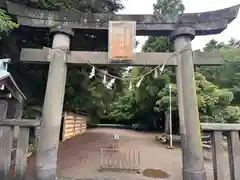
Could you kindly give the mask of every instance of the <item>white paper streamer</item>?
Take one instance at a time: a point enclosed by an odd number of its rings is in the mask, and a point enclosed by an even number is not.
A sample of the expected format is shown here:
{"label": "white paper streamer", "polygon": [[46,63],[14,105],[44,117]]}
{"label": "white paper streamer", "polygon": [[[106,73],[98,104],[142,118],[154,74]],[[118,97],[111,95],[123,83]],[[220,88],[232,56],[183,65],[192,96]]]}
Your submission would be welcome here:
{"label": "white paper streamer", "polygon": [[144,77],[142,77],[136,85],[137,88],[140,87],[142,80],[143,82]]}
{"label": "white paper streamer", "polygon": [[111,89],[112,89],[113,84],[114,84],[116,79],[114,78],[115,79],[111,79],[110,81],[106,86],[106,88]]}
{"label": "white paper streamer", "polygon": [[95,67],[93,67],[91,72],[89,76],[90,80],[91,79],[95,76]]}

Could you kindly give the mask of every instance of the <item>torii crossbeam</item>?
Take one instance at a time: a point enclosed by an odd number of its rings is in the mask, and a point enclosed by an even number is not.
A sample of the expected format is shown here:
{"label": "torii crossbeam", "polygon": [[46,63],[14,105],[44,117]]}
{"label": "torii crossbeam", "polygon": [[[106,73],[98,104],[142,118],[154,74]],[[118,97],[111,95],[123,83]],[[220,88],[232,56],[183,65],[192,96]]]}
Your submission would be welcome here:
{"label": "torii crossbeam", "polygon": [[[81,65],[88,63],[95,65],[105,65],[114,66],[118,65],[125,66],[155,66],[159,65],[164,64],[167,59],[166,65],[177,66],[177,59],[174,53],[136,53],[135,61],[122,62],[116,63],[111,63],[108,58],[108,52],[102,52],[80,51],[69,51],[66,58],[68,64]],[[28,63],[48,63],[51,61],[49,57],[51,53],[52,49],[48,48],[38,49],[23,48],[21,52],[21,61]],[[194,64],[197,65],[208,65],[206,66],[218,65],[222,63],[222,58],[219,52],[204,52],[194,51]]]}

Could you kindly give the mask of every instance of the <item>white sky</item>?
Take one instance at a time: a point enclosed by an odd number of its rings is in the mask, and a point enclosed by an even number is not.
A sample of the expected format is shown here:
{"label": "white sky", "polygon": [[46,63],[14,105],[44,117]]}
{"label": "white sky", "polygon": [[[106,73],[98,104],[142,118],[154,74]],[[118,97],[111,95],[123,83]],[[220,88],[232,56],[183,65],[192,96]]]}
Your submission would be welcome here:
{"label": "white sky", "polygon": [[[240,0],[183,0],[183,4],[185,5],[185,13],[201,12],[208,11],[216,10],[226,8],[235,5],[240,4]],[[231,37],[235,38],[239,40],[240,40],[240,13],[239,13],[237,18],[230,24],[229,25],[227,29],[220,34],[218,35],[205,36],[195,37],[195,38],[192,43],[193,49],[202,49],[206,43],[212,39],[219,41],[227,42]],[[123,0],[123,5],[124,3],[125,9],[119,13],[123,14],[152,14],[153,12],[153,3],[157,2],[155,1],[157,0]],[[141,51],[141,47],[144,43],[147,38],[147,37],[138,36],[137,39],[140,43],[140,44],[137,48],[137,52]]]}

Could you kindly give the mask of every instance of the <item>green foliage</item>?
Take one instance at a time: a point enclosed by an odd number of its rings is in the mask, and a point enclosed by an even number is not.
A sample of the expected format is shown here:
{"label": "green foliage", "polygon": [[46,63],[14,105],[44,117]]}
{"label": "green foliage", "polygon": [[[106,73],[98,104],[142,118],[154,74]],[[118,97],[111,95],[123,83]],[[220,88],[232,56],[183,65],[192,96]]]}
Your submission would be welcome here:
{"label": "green foliage", "polygon": [[[202,74],[196,72],[195,77],[196,81],[197,97],[198,106],[199,108],[200,120],[204,122],[228,122],[229,117],[226,113],[233,98],[233,93],[230,91],[226,89],[220,89],[215,85],[208,81],[206,79]],[[156,102],[155,110],[160,112],[161,111],[167,111],[169,106],[169,89],[170,88],[166,87],[165,88],[158,92],[158,99]],[[177,96],[177,89],[175,84],[173,84],[172,87],[172,107],[173,111],[177,111],[178,109]]]}
{"label": "green foliage", "polygon": [[224,121],[228,123],[240,123],[240,107],[238,106],[228,106],[227,108],[222,111],[222,116],[220,117],[224,117]]}
{"label": "green foliage", "polygon": [[137,112],[139,108],[136,103],[135,99],[135,95],[133,91],[129,91],[126,95],[123,96],[118,98],[117,101],[113,102],[111,106],[108,110],[109,111],[108,118],[118,122],[124,120],[133,120],[134,118],[135,113]]}
{"label": "green foliage", "polygon": [[233,98],[233,96],[232,92],[226,89],[220,89],[215,85],[210,82],[207,81],[205,77],[201,74],[200,73],[196,73],[195,77],[196,81],[197,91],[197,96],[199,111],[200,116],[200,120],[204,122],[226,122],[225,118],[222,113],[222,112],[226,110],[230,104]]}
{"label": "green foliage", "polygon": [[[212,82],[221,88],[225,88],[230,90],[232,91],[234,96],[233,100],[231,104],[234,105],[239,106],[240,104],[240,73],[239,75],[240,67],[240,45],[239,41],[232,39],[231,39],[228,44],[220,43],[216,41],[213,43],[213,40],[208,43],[204,49],[206,51],[213,51],[220,50],[221,53],[224,61],[222,65],[221,66],[213,67],[202,67],[197,70],[200,71],[205,75],[206,79]],[[213,45],[208,45],[210,44],[215,44]],[[221,46],[218,45],[221,44]]]}
{"label": "green foliage", "polygon": [[219,42],[213,39],[211,40],[205,45],[204,50],[204,51],[208,52],[212,51],[216,51],[224,49],[227,50],[225,49],[239,48],[240,46],[240,41],[237,40],[233,38],[231,38],[228,43],[228,44],[223,43],[225,42]]}
{"label": "green foliage", "polygon": [[[169,93],[169,88],[167,85],[166,87],[162,89],[162,90],[158,92],[158,98],[155,104],[154,110],[159,112],[163,111],[167,111],[169,108],[169,101],[170,103],[169,98],[170,100]],[[172,96],[171,94],[172,110],[175,111],[176,111],[178,106],[177,97],[177,89],[176,84],[171,84],[171,90]]]}
{"label": "green foliage", "polygon": [[54,10],[58,10],[84,12],[101,13],[116,12],[121,9],[123,9],[123,4],[122,6],[121,0],[113,0],[115,1],[109,0],[108,1],[102,0],[56,0],[38,0],[34,3],[32,3],[32,5],[38,8]]}
{"label": "green foliage", "polygon": [[179,13],[183,13],[185,9],[184,5],[182,4],[182,0],[157,0],[157,2],[153,5],[154,13],[164,15],[174,15],[172,16],[179,14]]}
{"label": "green foliage", "polygon": [[[155,109],[155,102],[158,101],[158,93],[165,90],[166,85],[170,82],[175,82],[175,73],[169,68],[165,68],[164,75],[154,78],[152,74],[145,77],[141,84],[139,88],[135,88],[133,92],[125,90],[121,96],[123,97],[116,100],[113,105],[113,108],[109,109],[109,117],[116,120],[131,120],[132,122],[136,122],[141,121],[145,123],[149,121],[154,118],[159,118],[159,113]],[[184,7],[180,0],[158,0],[153,6],[155,14],[168,15],[175,15],[184,11]],[[166,52],[173,51],[173,47],[168,38],[164,37],[149,37],[144,45],[142,50],[145,52]],[[152,70],[152,68],[148,67],[144,68],[140,68],[134,67],[132,70],[132,77],[134,78]],[[136,80],[132,83],[136,86]]]}
{"label": "green foliage", "polygon": [[[82,111],[86,112],[91,116],[91,120],[98,121],[100,118],[105,116],[106,109],[112,101],[113,98],[121,87],[121,82],[117,82],[115,86],[111,91],[104,87],[101,82],[103,78],[100,73],[96,73],[97,75],[90,81],[88,77],[91,70],[90,67],[73,68],[68,68],[67,81],[65,92],[64,105],[64,110],[71,111]],[[17,83],[28,98],[25,104],[25,111],[24,113],[25,117],[33,116],[35,112],[30,109],[34,106],[42,107],[44,98],[48,72],[48,66],[36,64],[27,64],[15,63],[10,65],[9,69]],[[94,1],[72,0],[40,0],[30,1],[32,0],[25,1],[21,0],[17,2],[30,7],[38,8],[50,10],[76,11],[81,12],[96,13],[114,13],[123,8],[120,0],[107,0],[109,1],[101,0]],[[71,41],[71,47],[73,50],[90,51],[106,51],[108,46],[107,38],[107,34],[102,34],[99,32],[89,34],[83,32],[81,33],[77,33],[75,38],[79,39],[79,41]],[[52,40],[49,35],[49,33],[44,34],[43,30],[36,29],[32,32],[32,28],[21,27],[17,30],[20,30],[21,37],[16,38],[26,40],[21,42],[21,46],[33,48],[51,47]],[[122,68],[108,68],[101,65],[100,69],[107,69],[109,73],[118,76],[122,73]],[[10,34],[8,39],[14,39],[16,34]],[[12,48],[17,51],[18,46]],[[21,34],[22,31],[29,33]],[[10,41],[6,40],[4,41],[7,43]]]}
{"label": "green foliage", "polygon": [[239,82],[240,78],[239,74],[240,60],[240,51],[239,49],[240,45],[239,41],[234,39],[230,39],[229,43],[218,42],[212,39],[209,43],[207,43],[204,49],[206,51],[220,51],[222,55],[223,59],[223,64],[219,66],[215,67],[202,67],[197,70],[205,76],[207,80],[212,82],[220,88],[224,89],[220,92],[218,92],[219,96],[219,100],[217,109],[214,115],[215,121],[220,122],[239,123],[239,116],[240,94],[240,86]]}
{"label": "green foliage", "polygon": [[6,33],[13,29],[18,27],[18,24],[17,24],[12,21],[11,20],[10,16],[8,16],[4,10],[0,9],[0,33],[4,33],[2,32]]}
{"label": "green foliage", "polygon": [[164,37],[160,37],[150,36],[146,42],[145,43],[143,47],[143,52],[170,52],[168,51],[172,52],[173,50],[173,46],[171,42],[170,42],[168,38]]}
{"label": "green foliage", "polygon": [[[205,122],[236,123],[240,122],[239,110],[240,96],[240,76],[239,72],[240,62],[240,51],[235,49],[240,46],[240,42],[231,38],[229,44],[219,43],[217,41],[213,40],[206,44],[205,51],[221,51],[225,60],[221,66],[215,67],[202,67],[198,69],[198,73],[195,74],[197,95],[197,100],[199,109],[200,121]],[[169,89],[167,86],[170,82],[172,85],[172,110],[177,113],[178,109],[176,79],[176,73],[169,67],[164,71],[164,75],[157,78],[154,78],[150,75],[144,78],[140,87],[131,92],[127,91],[116,101],[110,110],[109,117],[119,120],[124,119],[133,122],[140,119],[144,119],[145,123],[155,116],[158,118],[159,114],[153,112],[161,112],[168,111],[169,105]],[[143,52],[169,52],[173,51],[173,46],[166,37],[149,37],[143,47]],[[169,0],[158,0],[156,4],[154,4],[154,13],[174,15],[178,13],[182,13],[184,10],[184,5],[178,0],[167,1]],[[134,77],[145,73],[153,68],[133,68]]]}

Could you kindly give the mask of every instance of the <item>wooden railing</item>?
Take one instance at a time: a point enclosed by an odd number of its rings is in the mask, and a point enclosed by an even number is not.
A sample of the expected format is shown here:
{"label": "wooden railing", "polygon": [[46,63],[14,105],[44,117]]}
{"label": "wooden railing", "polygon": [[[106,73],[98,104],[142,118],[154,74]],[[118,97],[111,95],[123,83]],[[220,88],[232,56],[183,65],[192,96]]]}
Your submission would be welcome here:
{"label": "wooden railing", "polygon": [[[224,159],[224,155],[227,154],[229,165],[230,179],[233,180],[240,180],[240,169],[239,171],[240,163],[240,140],[239,138],[240,124],[229,124],[207,123],[201,123],[201,127],[204,132],[206,132],[210,133],[211,137],[212,154],[213,166],[214,180],[224,180],[225,176],[226,168],[226,164]],[[227,143],[227,148],[225,151],[224,146],[224,141],[223,134],[226,135]]]}
{"label": "wooden railing", "polygon": [[139,172],[140,170],[140,151],[137,149],[118,149],[106,148],[102,148],[101,151],[101,155],[100,170],[105,171],[103,170],[114,171],[125,171],[130,172],[128,171],[140,173]]}
{"label": "wooden railing", "polygon": [[[29,142],[29,131],[31,127],[36,127],[40,126],[40,121],[33,120],[7,119],[9,120],[0,121],[0,179],[2,180],[11,179],[22,180],[24,179],[24,175],[27,165],[28,146]],[[19,131],[17,137],[16,153],[14,156],[14,160],[12,156],[12,152],[13,147],[12,147],[14,136],[13,138],[13,133],[14,127],[19,127]],[[14,161],[14,172],[10,175],[10,170],[11,162]]]}
{"label": "wooden railing", "polygon": [[62,137],[61,136],[63,142],[64,141],[73,137],[77,135],[79,135],[86,132],[87,125],[87,121],[88,117],[86,116],[81,115],[73,113],[65,112],[63,116],[63,120]]}

